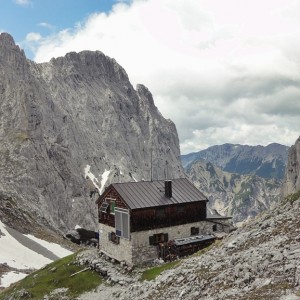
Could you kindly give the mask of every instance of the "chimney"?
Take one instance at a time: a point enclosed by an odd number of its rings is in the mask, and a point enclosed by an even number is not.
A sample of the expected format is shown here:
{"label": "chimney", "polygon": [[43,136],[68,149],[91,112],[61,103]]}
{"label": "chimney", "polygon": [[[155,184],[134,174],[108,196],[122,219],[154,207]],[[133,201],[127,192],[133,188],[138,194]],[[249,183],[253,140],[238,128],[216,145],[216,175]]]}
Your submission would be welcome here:
{"label": "chimney", "polygon": [[166,180],[165,183],[165,195],[167,198],[171,198],[172,196],[172,181],[170,180]]}

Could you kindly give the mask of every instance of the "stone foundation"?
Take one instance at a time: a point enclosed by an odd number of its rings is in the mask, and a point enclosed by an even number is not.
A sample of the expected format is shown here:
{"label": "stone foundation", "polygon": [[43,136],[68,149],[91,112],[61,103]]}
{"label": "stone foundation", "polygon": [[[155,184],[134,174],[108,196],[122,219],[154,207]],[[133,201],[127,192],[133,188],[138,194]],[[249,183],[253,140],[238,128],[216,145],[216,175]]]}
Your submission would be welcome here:
{"label": "stone foundation", "polygon": [[104,252],[106,254],[110,257],[115,259],[118,261],[124,261],[129,265],[133,265],[132,260],[132,240],[128,240],[123,238],[120,238],[120,243],[119,244],[115,244],[115,243],[109,240],[108,236],[110,232],[115,232],[115,228],[102,224],[100,224],[99,231],[99,237],[100,251]]}
{"label": "stone foundation", "polygon": [[194,227],[199,228],[199,235],[212,234],[216,232],[225,231],[226,227],[219,223],[215,223],[212,221],[201,221],[192,223],[170,227],[161,228],[145,231],[131,233],[131,237],[129,241],[120,237],[120,243],[116,244],[108,240],[108,233],[116,230],[114,228],[100,223],[100,250],[102,251],[111,257],[119,261],[124,261],[129,265],[138,265],[150,262],[157,258],[157,246],[150,245],[149,241],[149,237],[159,233],[168,234],[168,239],[170,240],[187,237],[191,236],[191,228]]}

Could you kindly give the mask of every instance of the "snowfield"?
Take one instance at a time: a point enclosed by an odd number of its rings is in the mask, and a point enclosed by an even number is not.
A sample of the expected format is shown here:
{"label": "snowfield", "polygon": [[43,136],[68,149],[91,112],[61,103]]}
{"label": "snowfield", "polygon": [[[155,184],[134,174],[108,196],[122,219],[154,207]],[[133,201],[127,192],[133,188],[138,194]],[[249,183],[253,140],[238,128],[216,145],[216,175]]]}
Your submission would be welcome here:
{"label": "snowfield", "polygon": [[6,226],[0,221],[0,264],[6,264],[10,267],[21,271],[12,271],[5,274],[0,277],[0,287],[7,287],[12,283],[26,277],[24,270],[39,269],[59,258],[72,254],[73,253],[57,244],[47,242],[30,235],[24,235]]}
{"label": "snowfield", "polygon": [[48,242],[37,238],[32,235],[26,235],[26,237],[27,237],[43,246],[60,258],[67,256],[74,253],[64,248],[57,244]]}
{"label": "snowfield", "polygon": [[28,274],[20,272],[14,271],[4,274],[1,278],[0,276],[0,287],[5,287],[3,288],[9,287],[12,283],[16,282],[25,278]]}

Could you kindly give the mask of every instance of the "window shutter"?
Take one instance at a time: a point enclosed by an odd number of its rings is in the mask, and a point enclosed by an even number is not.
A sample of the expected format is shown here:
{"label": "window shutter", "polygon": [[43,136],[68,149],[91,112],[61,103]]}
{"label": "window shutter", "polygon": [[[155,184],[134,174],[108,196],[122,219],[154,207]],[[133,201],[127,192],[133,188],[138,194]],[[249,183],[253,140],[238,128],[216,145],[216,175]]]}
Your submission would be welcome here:
{"label": "window shutter", "polygon": [[164,236],[164,242],[167,242],[168,240],[168,233],[165,233]]}
{"label": "window shutter", "polygon": [[154,245],[155,242],[154,237],[155,236],[150,236],[149,239],[149,245]]}
{"label": "window shutter", "polygon": [[122,213],[117,210],[115,210],[115,225],[116,231],[121,232],[122,232]]}
{"label": "window shutter", "polygon": [[130,217],[129,212],[127,209],[117,208],[116,206],[115,211],[115,227],[117,235],[118,236],[119,236],[126,239],[130,239]]}
{"label": "window shutter", "polygon": [[129,239],[130,235],[129,230],[129,215],[124,213],[122,215],[122,221],[123,237],[127,239]]}
{"label": "window shutter", "polygon": [[110,213],[113,214],[115,213],[115,205],[116,205],[115,201],[111,201],[110,204]]}

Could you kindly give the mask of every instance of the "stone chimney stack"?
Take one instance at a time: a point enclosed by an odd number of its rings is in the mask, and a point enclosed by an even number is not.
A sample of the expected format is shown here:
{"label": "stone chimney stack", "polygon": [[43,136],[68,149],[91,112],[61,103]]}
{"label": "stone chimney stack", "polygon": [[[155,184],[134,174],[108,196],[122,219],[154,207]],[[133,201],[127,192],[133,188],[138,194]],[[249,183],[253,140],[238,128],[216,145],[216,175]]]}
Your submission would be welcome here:
{"label": "stone chimney stack", "polygon": [[172,181],[170,180],[166,180],[165,183],[165,196],[169,198],[173,197],[172,196]]}

